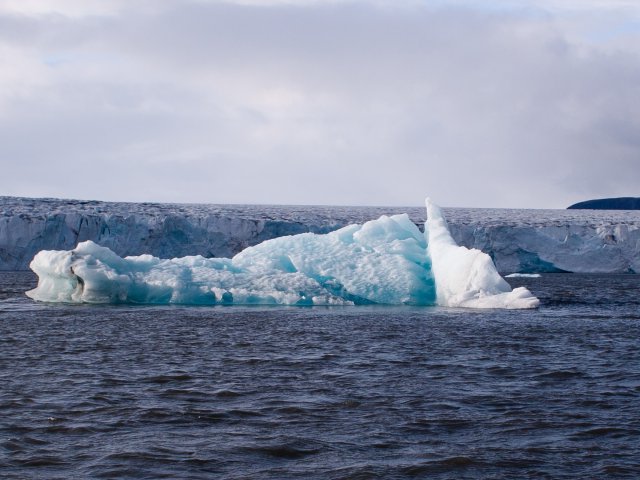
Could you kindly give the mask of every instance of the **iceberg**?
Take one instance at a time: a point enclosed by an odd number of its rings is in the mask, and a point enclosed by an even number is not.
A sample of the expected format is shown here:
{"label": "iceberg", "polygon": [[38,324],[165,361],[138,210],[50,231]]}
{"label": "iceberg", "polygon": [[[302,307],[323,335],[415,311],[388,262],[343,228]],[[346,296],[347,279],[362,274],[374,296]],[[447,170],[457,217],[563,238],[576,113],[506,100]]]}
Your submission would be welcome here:
{"label": "iceberg", "polygon": [[427,252],[432,262],[432,272],[435,280],[438,305],[454,307],[485,308],[536,308],[540,302],[524,286],[512,290],[509,284],[500,276],[490,256],[477,249],[469,249],[456,243],[450,233],[446,220],[439,206],[426,199],[427,219],[424,232],[428,242]]}
{"label": "iceberg", "polygon": [[201,256],[161,259],[151,255],[120,257],[112,251],[89,240],[78,244],[72,251],[43,251],[36,254],[29,267],[39,276],[37,287],[26,294],[33,299],[47,302],[100,303],[179,304],[213,305],[218,304],[340,305],[382,304],[391,305],[438,305],[450,307],[489,308],[534,308],[540,302],[523,287],[513,290],[498,273],[490,257],[479,250],[458,246],[451,236],[441,210],[427,199],[427,218],[424,235],[406,214],[386,216],[360,224],[353,224],[325,234],[305,233],[272,239],[245,249],[231,258],[205,258]]}

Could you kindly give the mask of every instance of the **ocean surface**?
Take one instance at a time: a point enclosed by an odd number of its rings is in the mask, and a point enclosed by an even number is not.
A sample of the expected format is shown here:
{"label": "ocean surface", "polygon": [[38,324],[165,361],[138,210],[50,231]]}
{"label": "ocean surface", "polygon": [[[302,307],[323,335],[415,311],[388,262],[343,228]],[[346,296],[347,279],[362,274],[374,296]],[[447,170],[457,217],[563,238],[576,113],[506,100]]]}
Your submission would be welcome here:
{"label": "ocean surface", "polygon": [[34,303],[23,294],[35,285],[35,275],[25,272],[0,272],[0,477],[4,479],[72,479],[105,478],[131,479],[294,478],[320,479],[419,478],[439,479],[608,478],[640,478],[640,277],[633,275],[546,274],[539,278],[509,278],[512,286],[526,285],[542,302],[540,309],[525,311],[448,309],[436,307],[222,307],[77,306]]}

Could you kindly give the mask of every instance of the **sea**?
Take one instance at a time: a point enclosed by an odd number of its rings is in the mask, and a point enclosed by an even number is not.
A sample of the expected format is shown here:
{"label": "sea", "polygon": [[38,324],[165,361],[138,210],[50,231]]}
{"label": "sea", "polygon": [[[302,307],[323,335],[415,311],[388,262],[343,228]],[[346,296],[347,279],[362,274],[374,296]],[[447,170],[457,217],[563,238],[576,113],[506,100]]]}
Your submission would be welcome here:
{"label": "sea", "polygon": [[526,286],[542,301],[538,310],[475,310],[434,307],[235,307],[76,305],[36,303],[23,293],[36,285],[36,276],[28,272],[0,272],[0,477],[4,479],[407,479],[579,479],[640,478],[640,279],[637,275],[545,274],[538,278],[508,278],[512,286]]}

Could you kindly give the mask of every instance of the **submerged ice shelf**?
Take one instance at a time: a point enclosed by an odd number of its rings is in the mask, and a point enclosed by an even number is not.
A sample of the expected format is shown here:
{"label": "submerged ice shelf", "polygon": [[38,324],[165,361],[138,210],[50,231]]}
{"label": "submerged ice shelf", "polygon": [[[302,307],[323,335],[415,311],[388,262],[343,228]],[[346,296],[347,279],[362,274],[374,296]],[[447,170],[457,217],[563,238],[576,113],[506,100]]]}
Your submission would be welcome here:
{"label": "submerged ice shelf", "polygon": [[39,277],[38,287],[26,294],[38,301],[86,303],[209,304],[351,305],[356,304],[429,305],[482,308],[534,308],[539,302],[525,287],[513,290],[498,273],[490,257],[478,250],[458,246],[451,236],[441,210],[427,199],[428,220],[423,235],[407,214],[387,216],[361,224],[350,225],[326,234],[306,233],[272,239],[244,250],[231,258],[205,258],[200,256],[166,259],[145,255],[123,258],[91,241],[84,241],[71,251],[40,251],[29,265]]}

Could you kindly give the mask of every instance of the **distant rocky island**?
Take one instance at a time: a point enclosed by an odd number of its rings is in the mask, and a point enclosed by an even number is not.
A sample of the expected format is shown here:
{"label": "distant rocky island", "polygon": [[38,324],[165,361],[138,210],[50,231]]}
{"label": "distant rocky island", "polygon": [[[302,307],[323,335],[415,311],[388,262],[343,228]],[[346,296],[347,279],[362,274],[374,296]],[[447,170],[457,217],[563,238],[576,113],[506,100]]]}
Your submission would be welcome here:
{"label": "distant rocky island", "polygon": [[609,198],[588,200],[574,204],[568,207],[568,209],[584,209],[607,210],[640,210],[640,197],[621,197],[617,198]]}

